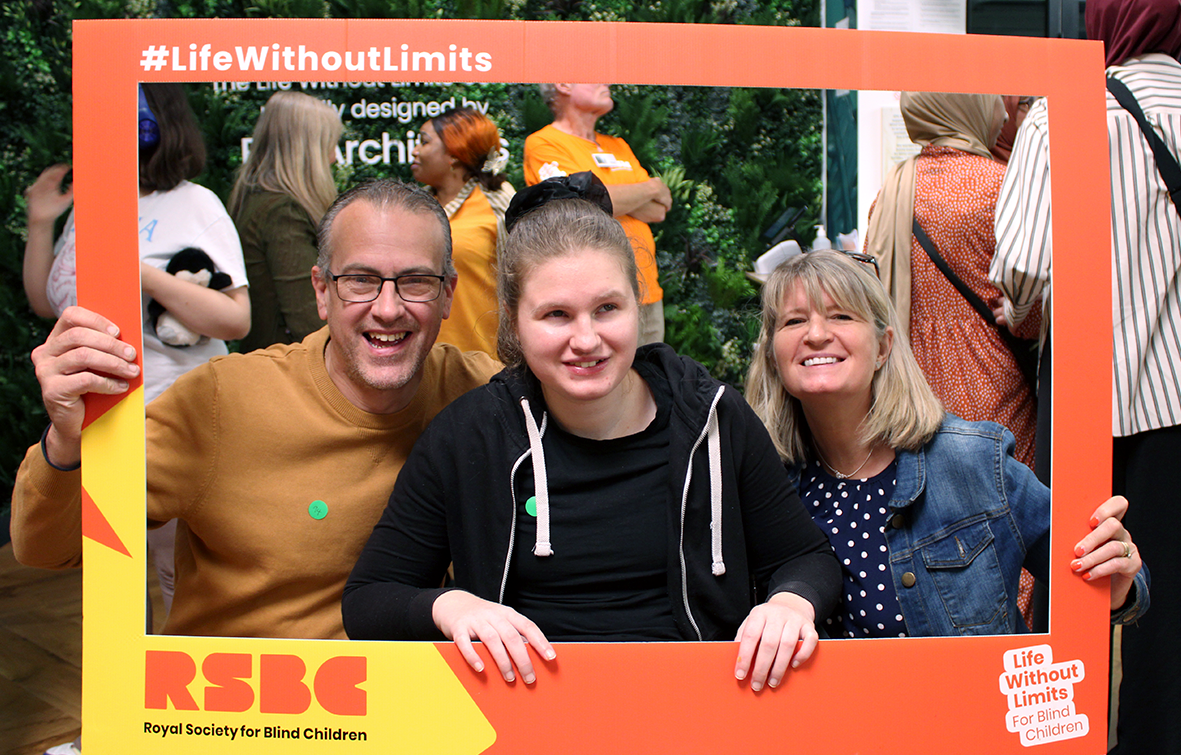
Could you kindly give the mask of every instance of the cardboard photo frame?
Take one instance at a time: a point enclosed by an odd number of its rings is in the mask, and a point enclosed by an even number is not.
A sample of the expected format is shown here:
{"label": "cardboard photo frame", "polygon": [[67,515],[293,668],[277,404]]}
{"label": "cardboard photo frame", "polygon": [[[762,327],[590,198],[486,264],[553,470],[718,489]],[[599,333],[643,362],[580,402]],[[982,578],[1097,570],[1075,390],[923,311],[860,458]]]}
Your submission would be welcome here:
{"label": "cardboard photo frame", "polygon": [[[1102,45],[1081,41],[766,27],[543,22],[273,19],[80,21],[74,24],[75,182],[79,302],[117,322],[126,341],[141,350],[140,298],[136,241],[136,147],[131,119],[110,115],[134,111],[136,81],[602,81],[637,84],[948,91],[1037,94],[1049,97],[1054,154],[1053,201],[1059,212],[1054,242],[1064,253],[1055,269],[1054,494],[1050,634],[972,638],[824,641],[812,659],[776,689],[755,693],[733,678],[734,643],[571,644],[527,686],[472,672],[449,643],[387,643],[158,636],[143,635],[144,438],[142,385],[121,396],[88,399],[83,446],[84,609],[83,726],[93,751],[139,751],[160,742],[175,752],[389,752],[726,752],[749,748],[888,753],[1005,752],[1100,753],[1107,749],[1108,585],[1083,583],[1067,567],[1092,510],[1110,491],[1110,456],[1096,453],[1110,436],[1109,195]],[[219,678],[256,691],[282,683],[308,694],[302,712],[262,712],[257,701],[244,712],[215,711],[205,701]],[[199,710],[177,710],[173,698],[154,699],[145,674],[161,658],[191,662],[196,677],[187,687]],[[1061,681],[1069,696],[1041,706],[1011,676],[1027,672]],[[218,672],[219,664],[246,655],[252,675]]]}

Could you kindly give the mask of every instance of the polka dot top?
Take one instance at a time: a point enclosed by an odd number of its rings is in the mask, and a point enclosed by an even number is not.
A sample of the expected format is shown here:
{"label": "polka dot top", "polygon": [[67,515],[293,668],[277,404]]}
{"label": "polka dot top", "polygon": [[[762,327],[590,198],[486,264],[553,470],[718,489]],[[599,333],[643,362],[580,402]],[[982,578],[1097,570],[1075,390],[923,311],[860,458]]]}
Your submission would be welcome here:
{"label": "polka dot top", "polygon": [[824,624],[831,637],[903,637],[907,635],[889,568],[889,559],[884,532],[889,519],[887,504],[893,493],[896,482],[896,461],[874,477],[866,479],[838,479],[829,474],[817,461],[811,461],[803,471],[800,494],[813,519],[826,534],[842,566],[843,578],[842,601]]}

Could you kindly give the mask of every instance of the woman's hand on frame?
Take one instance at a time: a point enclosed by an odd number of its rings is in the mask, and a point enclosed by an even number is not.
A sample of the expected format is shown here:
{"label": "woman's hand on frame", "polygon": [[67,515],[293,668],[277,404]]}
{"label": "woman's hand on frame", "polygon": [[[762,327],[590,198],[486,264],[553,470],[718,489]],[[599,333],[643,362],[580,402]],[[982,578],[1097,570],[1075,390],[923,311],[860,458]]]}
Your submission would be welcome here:
{"label": "woman's hand on frame", "polygon": [[765,603],[755,607],[739,628],[736,639],[740,644],[734,676],[741,681],[749,675],[751,689],[757,692],[766,684],[773,688],[780,684],[789,666],[796,668],[810,657],[817,646],[818,636],[815,626],[815,609],[808,600],[791,592],[782,592],[774,595]]}
{"label": "woman's hand on frame", "polygon": [[1090,581],[1111,576],[1111,609],[1116,610],[1125,603],[1135,575],[1142,569],[1142,560],[1130,533],[1121,523],[1130,503],[1122,496],[1116,496],[1107,500],[1096,509],[1089,522],[1091,530],[1074,548],[1075,559],[1071,563],[1071,570],[1085,580]]}
{"label": "woman's hand on frame", "polygon": [[475,640],[483,643],[506,682],[515,681],[514,667],[526,684],[533,684],[536,677],[528,650],[529,645],[543,659],[549,661],[556,657],[554,649],[536,624],[513,609],[481,598],[462,590],[451,590],[440,595],[433,604],[432,616],[436,624],[448,639],[453,640],[470,667],[477,672],[484,671],[484,663],[473,644]]}

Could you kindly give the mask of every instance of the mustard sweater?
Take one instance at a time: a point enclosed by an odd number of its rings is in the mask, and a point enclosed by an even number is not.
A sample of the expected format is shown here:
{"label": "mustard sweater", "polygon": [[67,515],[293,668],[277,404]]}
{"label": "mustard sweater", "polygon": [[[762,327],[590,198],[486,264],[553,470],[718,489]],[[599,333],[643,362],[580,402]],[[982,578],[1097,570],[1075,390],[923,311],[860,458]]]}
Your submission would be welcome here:
{"label": "mustard sweater", "polygon": [[[397,475],[418,436],[437,412],[457,396],[486,381],[499,367],[483,354],[462,354],[452,346],[436,345],[425,362],[423,379],[411,404],[394,415],[375,415],[358,410],[332,384],[323,361],[328,334],[325,327],[299,343],[215,359],[185,375],[147,408],[147,516],[150,524],[179,518],[176,551],[176,594],[164,632],[174,634],[308,638],[345,638],[339,608],[344,583],[388,498]],[[80,473],[52,470],[36,445],[30,448],[18,473],[13,499],[12,534],[17,559],[31,566],[57,568],[81,564]]]}

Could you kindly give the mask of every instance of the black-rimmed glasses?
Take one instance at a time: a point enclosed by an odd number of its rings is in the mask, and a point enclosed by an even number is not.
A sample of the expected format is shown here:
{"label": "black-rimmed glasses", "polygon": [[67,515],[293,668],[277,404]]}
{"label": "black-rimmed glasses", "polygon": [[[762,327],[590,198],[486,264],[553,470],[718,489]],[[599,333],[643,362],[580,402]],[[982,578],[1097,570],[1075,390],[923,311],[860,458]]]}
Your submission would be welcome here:
{"label": "black-rimmed glasses", "polygon": [[441,293],[446,277],[441,275],[415,273],[391,277],[385,277],[369,274],[347,274],[339,275],[329,272],[329,277],[335,287],[337,295],[344,301],[355,303],[365,303],[374,301],[379,297],[385,282],[393,282],[396,292],[402,300],[412,303],[422,303],[436,300]]}

